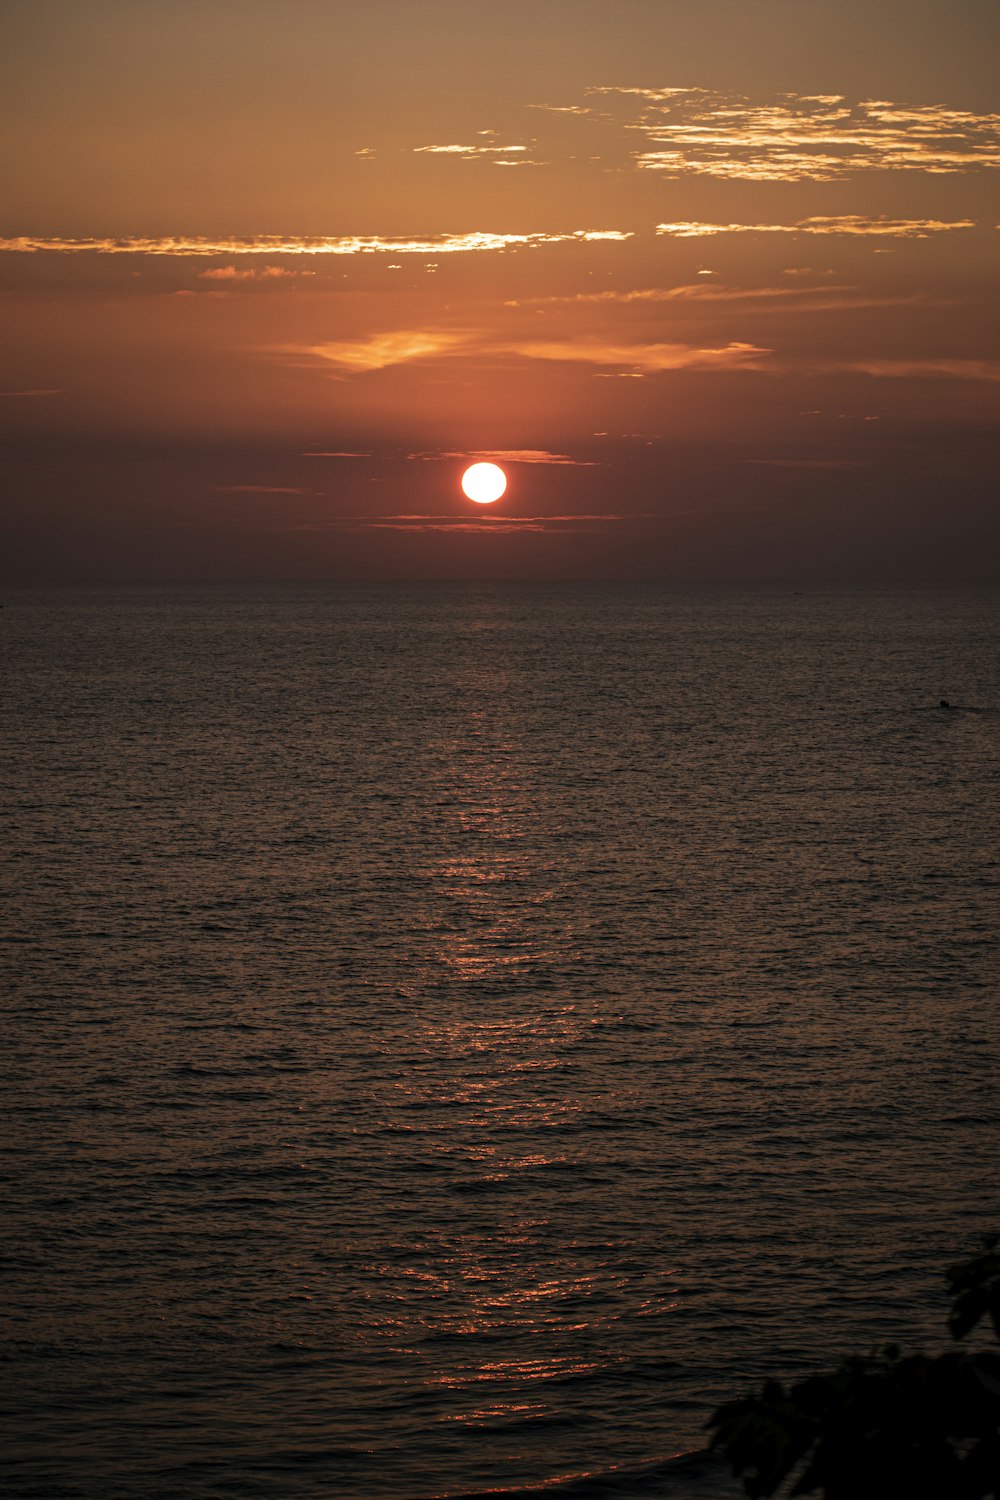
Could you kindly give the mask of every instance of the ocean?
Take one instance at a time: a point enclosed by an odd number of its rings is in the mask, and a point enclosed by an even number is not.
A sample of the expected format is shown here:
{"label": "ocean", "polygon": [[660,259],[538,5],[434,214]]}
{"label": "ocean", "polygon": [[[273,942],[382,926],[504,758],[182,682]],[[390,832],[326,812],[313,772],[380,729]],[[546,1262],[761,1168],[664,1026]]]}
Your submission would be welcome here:
{"label": "ocean", "polygon": [[4,1438],[0,1488],[7,1500],[424,1500],[496,1490],[569,1496],[725,1497],[741,1490],[704,1451],[711,1409],[773,1376],[791,1378],[891,1340],[932,1348],[944,1344],[943,1268],[1000,1225],[1000,1033],[997,948],[1000,803],[1000,596],[994,593],[486,585],[8,591],[0,618],[4,660],[3,1133]]}

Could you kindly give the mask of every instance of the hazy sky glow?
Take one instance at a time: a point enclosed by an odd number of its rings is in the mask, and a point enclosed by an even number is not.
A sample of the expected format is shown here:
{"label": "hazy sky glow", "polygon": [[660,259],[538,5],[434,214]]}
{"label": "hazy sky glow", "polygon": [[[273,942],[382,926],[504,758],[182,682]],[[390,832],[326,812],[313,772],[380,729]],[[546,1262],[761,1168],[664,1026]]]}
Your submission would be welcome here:
{"label": "hazy sky glow", "polygon": [[[444,0],[8,0],[0,14],[5,199],[0,231],[5,575],[10,582],[238,578],[654,577],[668,579],[976,581],[996,576],[1000,261],[1000,12],[992,1],[819,0],[550,0],[486,8]],[[461,496],[460,473],[477,458],[504,464],[511,482],[503,501],[482,509]]]}

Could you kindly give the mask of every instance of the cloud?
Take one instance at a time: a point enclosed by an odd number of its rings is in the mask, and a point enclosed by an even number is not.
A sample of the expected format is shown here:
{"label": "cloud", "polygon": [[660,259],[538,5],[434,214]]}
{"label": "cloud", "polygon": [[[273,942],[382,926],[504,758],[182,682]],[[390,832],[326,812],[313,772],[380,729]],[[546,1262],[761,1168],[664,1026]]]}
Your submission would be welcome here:
{"label": "cloud", "polygon": [[262,282],[306,276],[314,276],[315,272],[304,270],[294,270],[276,266],[266,266],[259,268],[239,268],[235,266],[211,267],[198,273],[198,279],[225,283],[240,282]]}
{"label": "cloud", "polygon": [[747,343],[733,341],[719,348],[705,348],[682,344],[653,343],[645,344],[618,344],[594,339],[525,342],[506,346],[505,351],[529,358],[554,361],[581,362],[607,366],[618,366],[627,371],[646,374],[679,369],[715,370],[724,369],[756,369],[762,367],[761,360],[773,351]]}
{"label": "cloud", "polygon": [[614,230],[577,230],[564,233],[539,232],[510,234],[476,231],[416,238],[371,236],[307,237],[262,235],[244,239],[216,239],[200,236],[141,237],[126,238],[78,238],[26,236],[0,239],[0,253],[84,253],[187,257],[204,257],[238,255],[324,255],[347,256],[388,253],[394,255],[431,255],[480,252],[498,252],[555,244],[629,240],[633,233]]}
{"label": "cloud", "polygon": [[691,221],[661,223],[656,226],[657,235],[686,238],[739,233],[776,234],[842,235],[906,238],[925,238],[935,234],[976,227],[974,220],[946,221],[927,219],[892,219],[859,215],[814,216],[789,224],[710,223]]}
{"label": "cloud", "polygon": [[839,458],[752,458],[745,461],[749,464],[777,468],[836,471],[870,466],[870,461]]}
{"label": "cloud", "polygon": [[238,493],[277,495],[306,495],[314,493],[303,487],[272,486],[256,484],[238,484],[236,485],[216,485],[212,487],[216,492],[237,494]]}
{"label": "cloud", "polygon": [[786,92],[759,99],[697,87],[646,87],[615,85],[586,89],[586,102],[538,103],[531,107],[552,115],[580,116],[618,134],[613,160],[619,166],[622,140],[633,169],[679,177],[684,175],[756,181],[831,181],[870,171],[955,175],[1000,167],[1000,114],[955,109],[939,104],[909,104],[873,99],[852,101],[840,94],[806,95]]}
{"label": "cloud", "polygon": [[595,466],[595,461],[577,459],[565,454],[551,452],[547,450],[521,449],[517,450],[486,450],[473,452],[436,450],[408,453],[407,459],[430,461],[446,460],[472,462],[485,461],[500,463],[542,464],[588,467]]}
{"label": "cloud", "polygon": [[[807,360],[782,356],[769,347],[733,340],[715,346],[673,342],[631,342],[597,336],[498,340],[477,331],[412,329],[381,333],[359,340],[308,346],[282,346],[274,352],[303,360],[314,367],[331,366],[344,376],[366,373],[421,360],[475,354],[479,358],[502,357],[594,366],[597,378],[637,379],[668,371],[765,372],[787,375],[841,372],[883,378],[935,378],[1000,383],[1000,361],[972,358],[875,356],[864,360]],[[464,461],[480,459],[498,462],[591,466],[591,462],[547,450],[519,449],[482,451],[444,450],[411,451],[410,459]],[[789,300],[789,310],[808,311],[898,304],[897,299],[857,298],[842,302]],[[312,452],[308,457],[371,457],[369,454]],[[898,303],[907,305],[918,299],[900,298]]]}
{"label": "cloud", "polygon": [[611,290],[525,299],[521,302],[507,302],[506,306],[562,306],[566,305],[621,306],[664,303],[724,304],[763,303],[769,312],[836,311],[907,304],[920,299],[913,297],[886,297],[861,294],[855,287],[833,285],[813,286],[803,285],[741,288],[717,283],[694,283],[668,288],[645,288],[619,291]]}
{"label": "cloud", "polygon": [[518,145],[503,147],[476,145],[467,145],[453,144],[451,145],[432,145],[413,148],[416,153],[449,154],[455,154],[472,157],[482,155],[509,154],[515,152],[525,152],[528,148],[522,145]]}
{"label": "cloud", "polygon": [[[479,356],[512,356],[535,360],[582,363],[612,367],[637,375],[675,369],[760,369],[761,359],[772,351],[749,343],[732,341],[718,348],[675,343],[621,343],[596,338],[507,341],[495,340],[477,331],[413,329],[378,333],[362,339],[311,345],[281,345],[270,352],[304,361],[309,365],[332,366],[345,375],[365,373],[420,360],[474,352]],[[499,450],[479,456],[513,462],[577,462],[566,455],[548,455],[545,450]],[[467,452],[441,453],[441,457],[468,458]]]}
{"label": "cloud", "polygon": [[637,520],[655,519],[650,513],[597,514],[593,513],[539,516],[511,516],[498,512],[483,512],[474,519],[438,514],[407,514],[336,518],[306,521],[287,529],[311,532],[360,532],[385,530],[412,533],[460,533],[475,534],[483,537],[520,532],[565,534],[593,532]]}
{"label": "cloud", "polygon": [[766,102],[754,102],[743,96],[700,89],[642,89],[613,87],[588,91],[612,100],[616,95],[627,105],[641,100],[640,114],[624,121],[625,128],[643,137],[643,148],[631,154],[637,169],[674,175],[697,175],[761,181],[829,181],[862,171],[917,171],[934,174],[953,174],[1000,166],[1000,114],[982,114],[935,105],[902,105],[872,100],[850,103],[843,96],[782,94]]}
{"label": "cloud", "polygon": [[537,165],[527,154],[529,147],[524,145],[484,145],[447,144],[412,147],[414,154],[446,155],[466,161],[485,160],[494,165],[504,166]]}
{"label": "cloud", "polygon": [[301,456],[315,458],[358,459],[368,459],[374,456],[368,452],[340,451],[322,451],[312,450],[304,452]]}
{"label": "cloud", "polygon": [[48,397],[63,393],[59,388],[39,388],[35,389],[23,389],[0,391],[0,399],[16,399]]}
{"label": "cloud", "polygon": [[665,87],[655,89],[631,86],[593,86],[586,91],[590,95],[618,95],[639,97],[652,102],[660,102],[673,99],[677,97],[700,95],[704,93],[702,89],[683,86]]}
{"label": "cloud", "polygon": [[594,112],[591,107],[582,105],[557,105],[545,103],[535,103],[527,107],[550,113],[580,116],[591,116]]}
{"label": "cloud", "polygon": [[406,532],[473,533],[481,536],[498,534],[558,532],[562,534],[600,529],[593,523],[557,524],[556,518],[546,518],[542,520],[520,519],[511,520],[485,516],[477,521],[418,521],[412,522],[376,521],[335,528],[349,531],[388,530]]}
{"label": "cloud", "polygon": [[303,356],[321,364],[328,364],[347,372],[360,373],[434,357],[454,351],[470,342],[471,337],[468,333],[428,330],[404,330],[375,334],[363,339],[304,346],[284,346],[276,352]]}
{"label": "cloud", "polygon": [[880,358],[840,363],[835,367],[849,372],[865,374],[878,378],[939,378],[1000,384],[1000,360],[928,357],[924,358]]}

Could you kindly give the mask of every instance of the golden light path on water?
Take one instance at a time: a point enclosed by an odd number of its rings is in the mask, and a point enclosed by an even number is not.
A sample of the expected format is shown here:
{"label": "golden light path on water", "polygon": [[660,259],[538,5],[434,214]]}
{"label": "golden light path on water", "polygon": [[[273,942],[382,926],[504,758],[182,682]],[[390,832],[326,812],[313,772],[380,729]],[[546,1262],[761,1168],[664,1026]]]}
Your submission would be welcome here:
{"label": "golden light path on water", "polygon": [[[427,786],[442,852],[419,872],[428,887],[424,921],[425,972],[413,975],[416,989],[430,989],[441,972],[482,996],[483,1005],[465,1016],[426,1014],[412,1036],[411,1066],[396,1076],[391,1123],[420,1151],[429,1169],[461,1183],[471,1211],[455,1217],[454,1226],[428,1237],[428,1253],[413,1267],[387,1262],[367,1268],[378,1283],[390,1289],[372,1336],[399,1357],[420,1355],[419,1382],[441,1393],[440,1429],[459,1434],[520,1431],[561,1421],[565,1387],[628,1367],[627,1328],[634,1321],[669,1316],[675,1305],[673,1289],[664,1279],[618,1262],[613,1243],[593,1245],[584,1233],[563,1241],[545,1207],[549,1193],[564,1191],[580,1171],[579,1146],[592,1105],[573,1084],[602,1016],[560,997],[511,1015],[490,1006],[487,997],[573,953],[574,902],[563,871],[536,843],[537,770],[527,766],[517,736],[500,732],[492,714],[476,707],[465,712],[462,732],[441,742]],[[641,1103],[627,1077],[607,1082],[604,1106],[610,1114],[631,1114]],[[517,1202],[527,1187],[536,1212],[503,1211],[505,1194]],[[504,671],[494,666],[490,674],[490,696],[504,699]],[[482,678],[482,667],[470,664],[471,679]]]}

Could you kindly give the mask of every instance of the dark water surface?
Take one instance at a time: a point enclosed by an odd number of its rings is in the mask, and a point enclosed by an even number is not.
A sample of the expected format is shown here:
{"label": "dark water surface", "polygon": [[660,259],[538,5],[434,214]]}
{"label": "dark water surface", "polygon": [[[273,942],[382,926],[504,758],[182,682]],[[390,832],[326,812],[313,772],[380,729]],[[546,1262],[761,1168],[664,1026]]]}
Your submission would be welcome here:
{"label": "dark water surface", "polygon": [[794,1375],[836,1352],[895,1338],[936,1340],[943,1325],[940,1268],[999,1220],[1000,1032],[997,1003],[1000,620],[997,595],[724,593],[484,587],[13,594],[0,617],[5,662],[4,1133],[6,1497],[416,1498],[572,1477],[555,1494],[705,1496],[735,1492],[706,1460],[666,1461],[703,1445],[706,1413],[767,1373]]}

